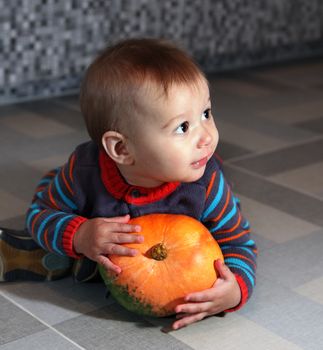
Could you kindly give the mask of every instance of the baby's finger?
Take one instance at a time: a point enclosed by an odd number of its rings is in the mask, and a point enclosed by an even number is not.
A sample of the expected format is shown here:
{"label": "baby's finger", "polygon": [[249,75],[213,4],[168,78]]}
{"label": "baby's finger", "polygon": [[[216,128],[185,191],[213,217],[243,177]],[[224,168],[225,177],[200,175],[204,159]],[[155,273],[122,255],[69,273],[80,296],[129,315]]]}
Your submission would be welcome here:
{"label": "baby's finger", "polygon": [[108,227],[108,230],[113,232],[120,233],[137,233],[141,231],[141,229],[140,225],[136,225],[120,223],[110,223]]}
{"label": "baby's finger", "polygon": [[113,243],[120,243],[118,244],[127,243],[141,243],[144,241],[144,237],[141,235],[125,233],[115,233],[117,234],[113,234],[111,241],[113,241]]}
{"label": "baby's finger", "polygon": [[138,254],[138,250],[126,247],[126,246],[119,245],[117,244],[110,243],[105,246],[105,248],[104,253],[108,255],[113,255],[130,256],[134,256]]}
{"label": "baby's finger", "polygon": [[173,323],[172,328],[175,330],[179,329],[188,325],[201,320],[208,314],[205,313],[199,313],[197,314],[186,316],[178,320]]}
{"label": "baby's finger", "polygon": [[121,273],[121,268],[113,263],[110,259],[102,255],[100,255],[96,260],[98,264],[102,265],[105,269],[113,272],[117,274]]}
{"label": "baby's finger", "polygon": [[103,221],[110,223],[114,222],[117,223],[127,223],[130,219],[130,215],[127,214],[127,215],[115,217],[107,218],[103,218]]}
{"label": "baby's finger", "polygon": [[175,312],[179,314],[184,313],[191,314],[195,314],[208,311],[212,305],[213,304],[209,302],[205,302],[203,303],[191,303],[179,305],[175,308]]}
{"label": "baby's finger", "polygon": [[212,289],[209,289],[199,292],[192,293],[186,296],[185,299],[186,302],[205,302],[209,301],[214,300],[217,294],[217,292],[215,288],[210,288]]}

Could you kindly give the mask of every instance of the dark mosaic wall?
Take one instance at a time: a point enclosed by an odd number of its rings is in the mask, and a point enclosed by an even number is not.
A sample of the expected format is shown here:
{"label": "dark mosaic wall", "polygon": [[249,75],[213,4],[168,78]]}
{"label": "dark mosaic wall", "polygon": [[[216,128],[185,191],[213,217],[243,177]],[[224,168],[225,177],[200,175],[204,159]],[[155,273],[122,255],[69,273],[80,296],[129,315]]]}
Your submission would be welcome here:
{"label": "dark mosaic wall", "polygon": [[206,71],[215,71],[278,61],[288,58],[307,56],[317,54],[323,51],[323,1],[317,0],[163,0],[0,0],[0,104],[25,99],[65,94],[69,92],[76,91],[85,68],[97,52],[107,44],[122,38],[141,36],[162,37],[176,41],[190,52]]}

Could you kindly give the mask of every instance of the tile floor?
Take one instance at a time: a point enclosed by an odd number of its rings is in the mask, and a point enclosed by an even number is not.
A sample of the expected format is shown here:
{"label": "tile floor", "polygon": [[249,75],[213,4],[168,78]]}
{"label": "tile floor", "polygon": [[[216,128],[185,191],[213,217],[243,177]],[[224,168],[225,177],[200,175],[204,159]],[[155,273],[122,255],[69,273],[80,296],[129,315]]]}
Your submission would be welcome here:
{"label": "tile floor", "polygon": [[[124,310],[110,298],[105,298],[105,289],[101,283],[75,284],[70,278],[48,283],[1,283],[0,288],[0,350],[21,349],[194,349],[202,350],[221,349],[319,350],[323,348],[323,100],[323,59],[312,59],[287,65],[244,70],[237,72],[210,76],[215,117],[220,133],[219,153],[224,160],[225,169],[236,193],[241,199],[244,212],[251,222],[260,253],[258,263],[257,286],[250,302],[241,310],[222,318],[212,317],[184,329],[166,334],[161,332],[161,328],[170,323],[172,319],[152,319],[139,317]],[[75,145],[87,139],[75,96],[71,96],[0,107],[0,226],[22,229],[24,216],[35,186],[43,172],[64,162]]]}

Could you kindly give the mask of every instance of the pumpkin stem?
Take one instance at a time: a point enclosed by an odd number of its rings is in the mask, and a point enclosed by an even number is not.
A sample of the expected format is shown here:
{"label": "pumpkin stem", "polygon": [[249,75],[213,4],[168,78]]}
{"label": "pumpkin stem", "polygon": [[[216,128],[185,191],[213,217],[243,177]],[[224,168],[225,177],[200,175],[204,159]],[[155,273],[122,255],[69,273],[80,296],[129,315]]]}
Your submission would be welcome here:
{"label": "pumpkin stem", "polygon": [[160,261],[165,259],[166,258],[168,254],[167,249],[163,243],[158,243],[150,249],[151,257],[156,260]]}

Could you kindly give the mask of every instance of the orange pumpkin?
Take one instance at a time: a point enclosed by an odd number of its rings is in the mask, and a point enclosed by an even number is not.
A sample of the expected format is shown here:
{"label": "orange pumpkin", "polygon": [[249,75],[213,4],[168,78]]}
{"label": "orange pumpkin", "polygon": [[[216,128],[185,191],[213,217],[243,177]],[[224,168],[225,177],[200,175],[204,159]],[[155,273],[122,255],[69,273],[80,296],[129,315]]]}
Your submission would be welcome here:
{"label": "orange pumpkin", "polygon": [[214,261],[220,258],[223,262],[223,256],[220,248],[207,229],[198,221],[188,216],[165,214],[151,214],[130,220],[131,224],[139,224],[142,228],[141,234],[145,237],[143,244],[127,244],[128,247],[137,249],[140,253],[133,257],[110,255],[109,259],[122,268],[122,272],[117,276],[100,266],[100,273],[114,298],[127,309],[142,315],[153,316],[157,317],[170,315],[174,313],[174,308],[179,304],[184,302],[184,297],[189,293],[204,290],[212,287],[217,277],[214,266]]}

